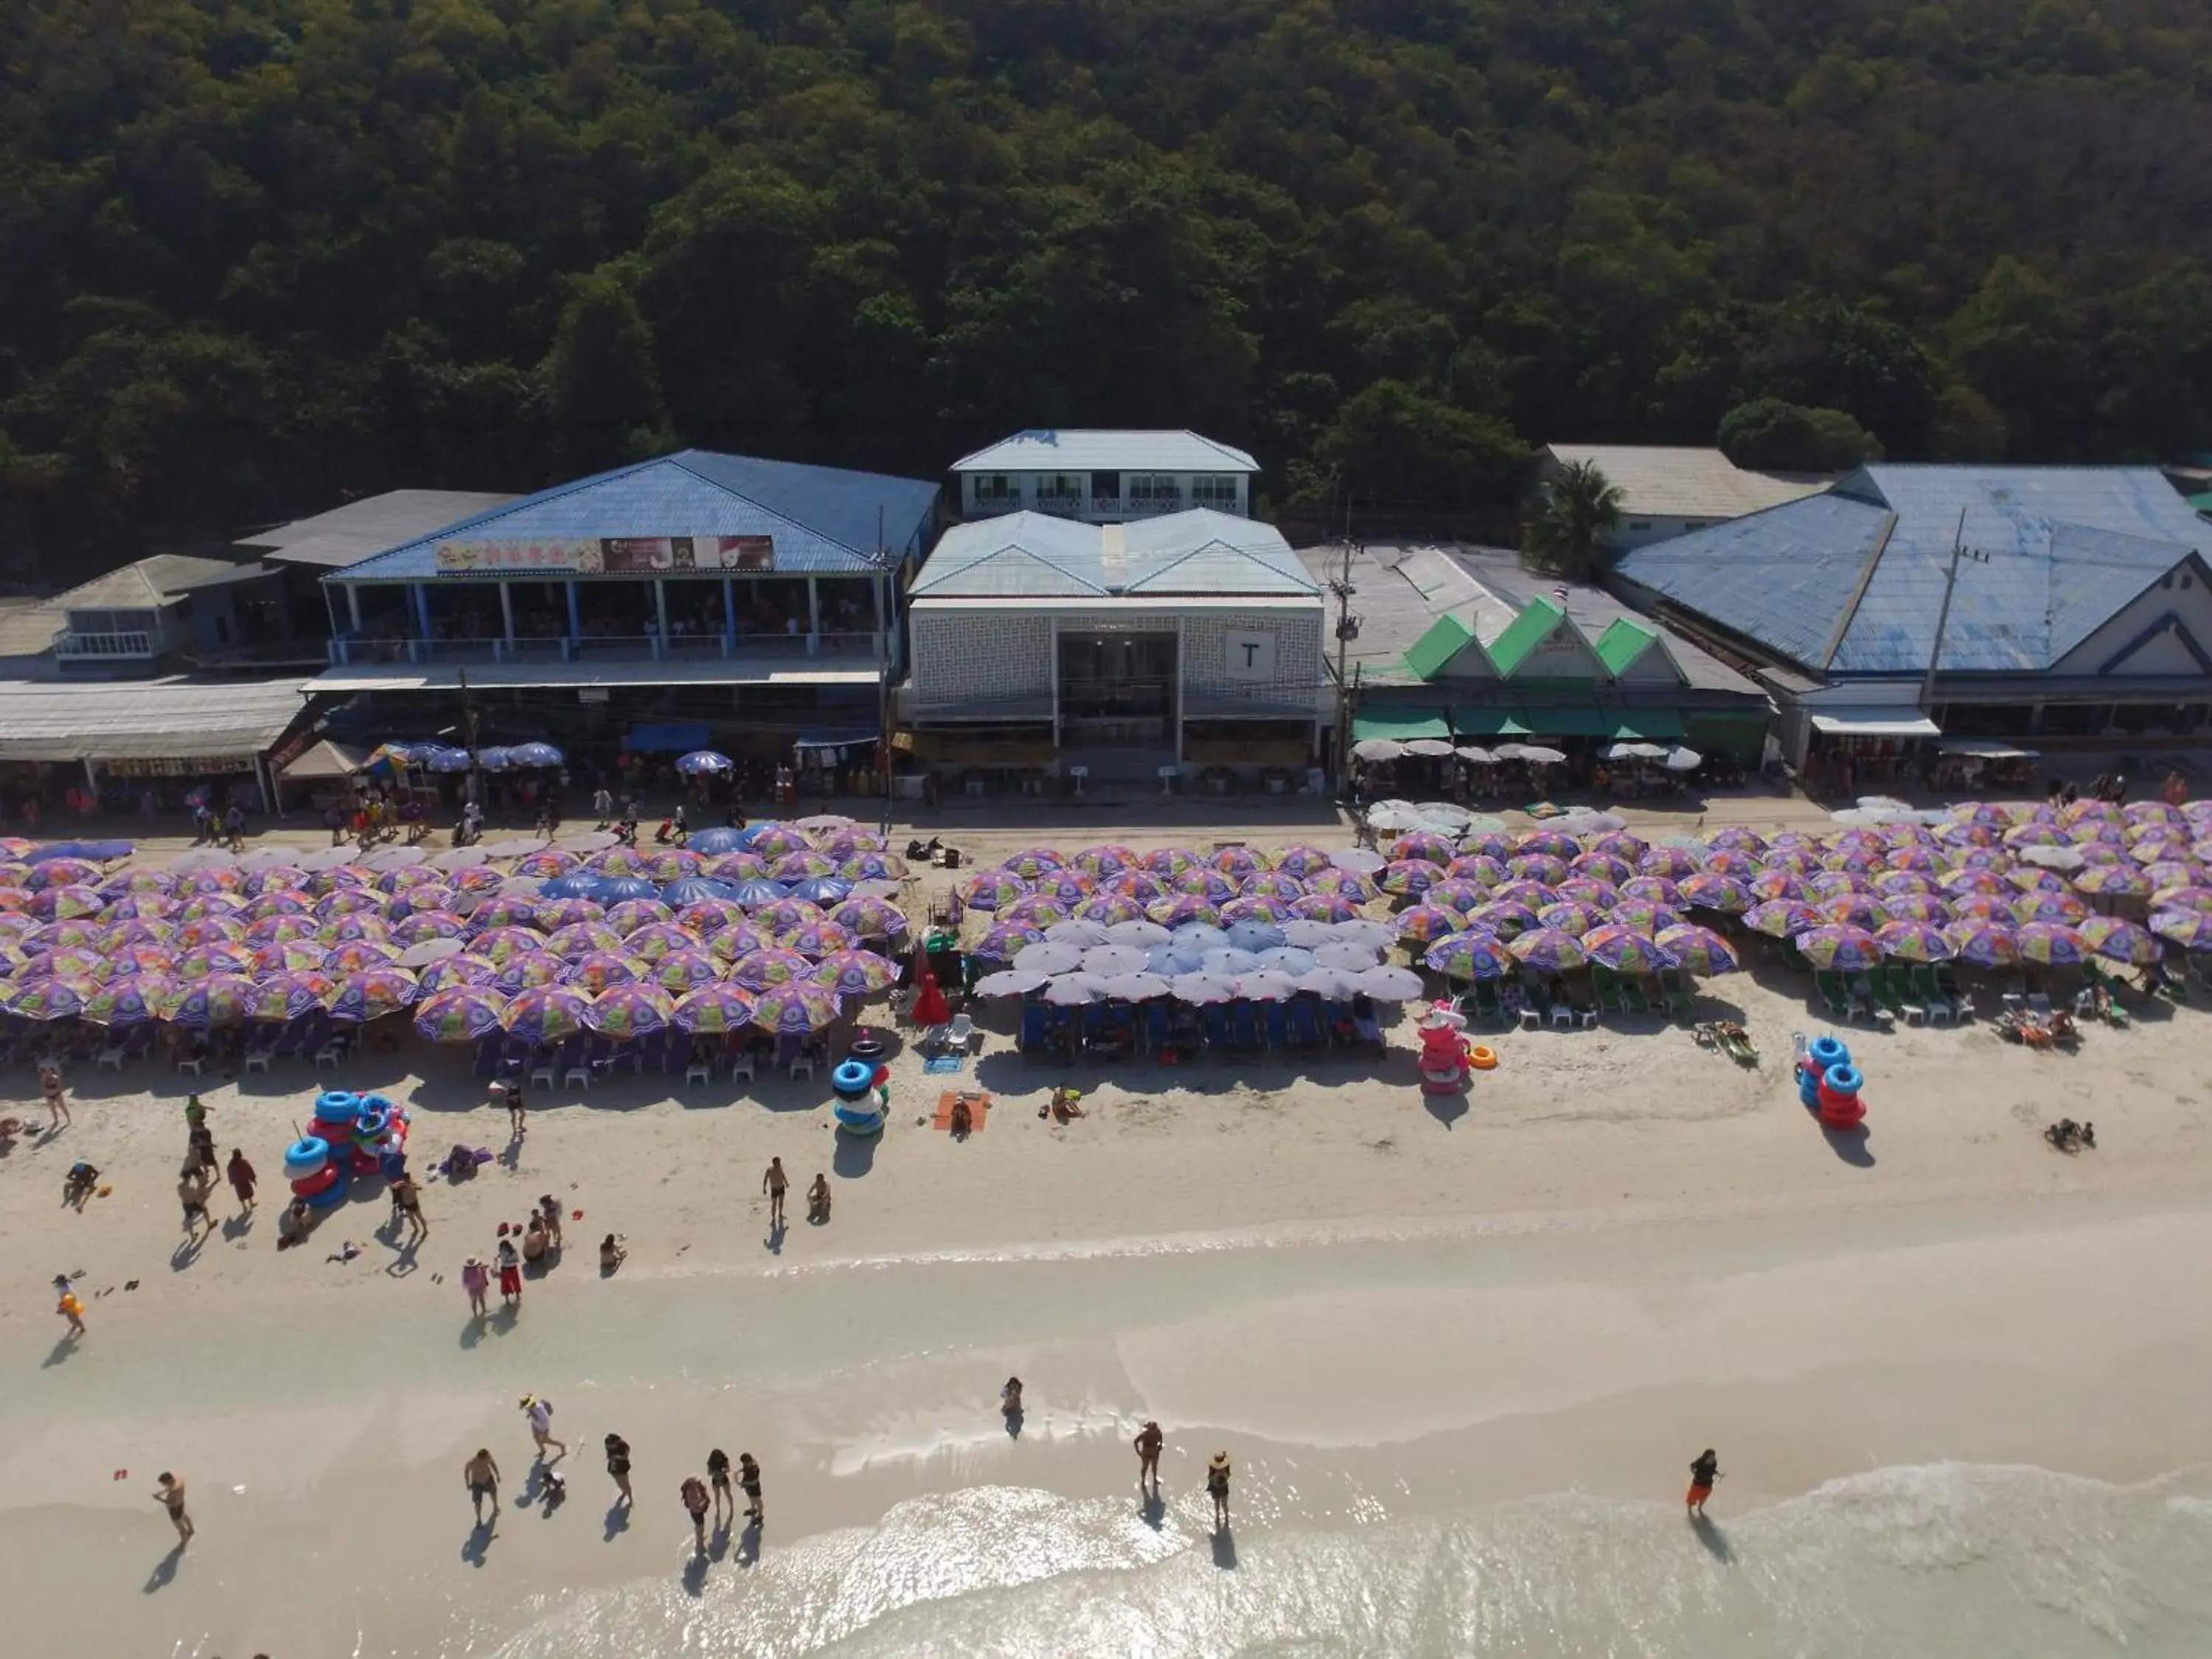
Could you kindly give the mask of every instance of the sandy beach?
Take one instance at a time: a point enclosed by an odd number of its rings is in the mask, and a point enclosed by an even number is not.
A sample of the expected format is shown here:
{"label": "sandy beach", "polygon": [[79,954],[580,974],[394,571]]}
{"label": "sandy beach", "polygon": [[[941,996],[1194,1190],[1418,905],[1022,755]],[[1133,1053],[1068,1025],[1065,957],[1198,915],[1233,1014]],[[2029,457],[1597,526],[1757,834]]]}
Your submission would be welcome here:
{"label": "sandy beach", "polygon": [[[2057,1595],[2043,1624],[1956,1650],[2070,1652],[2069,1632],[2122,1632],[2138,1652],[2203,1650],[2185,1583],[2212,1582],[2212,1524],[2194,1509],[2212,1435],[2198,1400],[2212,1346],[2196,1267],[2212,1243],[2212,1118],[2197,1007],[2089,1032],[2077,1055],[2033,1054],[1977,1027],[1854,1033],[1870,1114],[1863,1142],[1826,1137],[1789,1086],[1790,1033],[1823,1029],[1781,980],[1743,973],[1710,982],[1700,1017],[1741,1019],[1765,1056],[1743,1069],[1658,1019],[1497,1037],[1501,1065],[1440,1109],[1419,1094],[1406,1025],[1384,1060],[1120,1067],[1079,1081],[1089,1115],[1062,1126],[1037,1116],[1055,1073],[1015,1058],[1004,1019],[960,1078],[928,1077],[903,1053],[881,1143],[840,1142],[818,1085],[766,1079],[750,1096],[623,1078],[539,1102],[519,1145],[459,1054],[416,1043],[349,1067],[343,1081],[410,1103],[418,1148],[486,1144],[500,1155],[467,1184],[425,1183],[426,1244],[403,1253],[380,1194],[334,1211],[304,1249],[276,1252],[277,1165],[319,1079],[302,1065],[203,1088],[220,1152],[245,1148],[269,1197],[249,1223],[220,1189],[215,1235],[182,1253],[173,1188],[185,1087],[156,1067],[70,1077],[75,1124],[0,1159],[0,1245],[16,1267],[0,1322],[9,1438],[0,1454],[0,1535],[24,1653],[206,1656],[1252,1650],[1303,1632],[1334,1584],[1380,1620],[1342,1651],[1470,1651],[1468,1628],[1427,1620],[1409,1561],[1489,1562],[1501,1550],[1595,1583],[1595,1550],[1673,1610],[1639,1651],[1672,1652],[1712,1628],[1792,1630],[1796,1613],[1737,1607],[1842,1515],[1984,1513],[1986,1469],[2093,1486],[2021,1497],[1999,1533],[2057,1560],[2054,1513],[2156,1498],[2127,1586]],[[470,1319],[458,1269],[545,1193],[568,1213],[566,1253],[510,1316]],[[762,1459],[769,1521],[696,1560],[677,1487],[714,1445]],[[1580,1609],[1553,1606],[1550,1637],[1492,1583],[1481,1650],[1577,1652]],[[552,1400],[568,1500],[546,1513],[518,1399]],[[507,1510],[489,1533],[473,1531],[460,1466],[480,1444],[500,1461]],[[963,1144],[918,1122],[949,1085],[991,1091],[988,1127]],[[1684,1466],[1712,1444],[1727,1474],[1704,1534],[1682,1527]],[[1127,1437],[1150,1416],[1168,1432],[1164,1504],[1139,1504]],[[1234,1532],[1210,1536],[1201,1469],[1217,1447],[1237,1458]],[[163,1468],[184,1474],[199,1535],[181,1554],[151,1488]],[[598,1443],[611,1429],[634,1444],[636,1510],[614,1511]],[[89,1334],[66,1343],[46,1282],[78,1271]],[[2063,1157],[2037,1131],[2061,1113],[2097,1120],[2099,1149]],[[58,1204],[63,1172],[85,1157],[113,1189],[76,1214]],[[791,1226],[771,1235],[760,1179],[771,1155],[793,1176]],[[810,1226],[799,1194],[818,1170],[833,1182],[834,1218]],[[981,850],[1075,837],[1033,829],[953,837]],[[996,1411],[1009,1373],[1028,1384],[1018,1438]],[[629,1260],[603,1279],[595,1245],[623,1233]]]}

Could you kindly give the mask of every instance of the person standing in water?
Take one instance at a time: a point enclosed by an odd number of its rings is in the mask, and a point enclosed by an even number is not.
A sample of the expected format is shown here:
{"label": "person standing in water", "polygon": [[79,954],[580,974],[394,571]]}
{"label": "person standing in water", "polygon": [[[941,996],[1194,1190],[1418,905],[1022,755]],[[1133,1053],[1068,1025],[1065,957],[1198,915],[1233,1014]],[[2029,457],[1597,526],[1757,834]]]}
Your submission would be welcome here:
{"label": "person standing in water", "polygon": [[728,1505],[731,1513],[734,1514],[734,1501],[732,1491],[731,1467],[726,1453],[719,1447],[710,1450],[707,1463],[714,1511],[718,1526],[724,1523],[724,1505]]}
{"label": "person standing in water", "polygon": [[484,1523],[483,1504],[487,1498],[491,1501],[493,1520],[501,1513],[497,1490],[500,1476],[496,1463],[488,1449],[481,1448],[465,1465],[465,1480],[471,1498],[477,1525]]}
{"label": "person standing in water", "polygon": [[1705,1504],[1716,1483],[1722,1476],[1718,1470],[1716,1450],[1707,1448],[1690,1466],[1691,1482],[1686,1498],[1686,1508],[1690,1514],[1701,1517],[1705,1514]]}
{"label": "person standing in water", "polygon": [[681,1484],[680,1492],[684,1504],[694,1525],[696,1553],[702,1558],[707,1553],[706,1520],[710,1501],[706,1486],[696,1474],[687,1474]]}
{"label": "person standing in water", "polygon": [[617,1433],[610,1432],[603,1438],[607,1471],[617,1485],[622,1503],[627,1506],[635,1503],[630,1482],[631,1451],[629,1443]]}
{"label": "person standing in water", "polygon": [[1158,1462],[1164,1448],[1164,1434],[1157,1421],[1146,1420],[1133,1443],[1140,1461],[1139,1487],[1157,1498],[1159,1492]]}
{"label": "person standing in water", "polygon": [[771,1227],[783,1225],[785,1202],[788,1182],[779,1157],[775,1157],[764,1173],[763,1190],[769,1198]]}
{"label": "person standing in water", "polygon": [[1206,1481],[1207,1490],[1212,1502],[1214,1527],[1217,1533],[1228,1530],[1230,1523],[1229,1496],[1231,1466],[1230,1458],[1226,1451],[1219,1451],[1209,1461]]}
{"label": "person standing in water", "polygon": [[750,1452],[741,1452],[738,1463],[738,1484],[748,1500],[747,1519],[757,1528],[764,1524],[764,1507],[763,1500],[761,1472],[758,1464]]}

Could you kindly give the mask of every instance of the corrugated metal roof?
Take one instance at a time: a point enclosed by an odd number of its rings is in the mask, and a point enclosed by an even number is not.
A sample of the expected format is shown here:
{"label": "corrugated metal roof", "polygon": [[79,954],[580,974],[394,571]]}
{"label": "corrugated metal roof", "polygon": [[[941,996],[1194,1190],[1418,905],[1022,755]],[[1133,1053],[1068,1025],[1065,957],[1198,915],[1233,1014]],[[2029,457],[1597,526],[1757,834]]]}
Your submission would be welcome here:
{"label": "corrugated metal roof", "polygon": [[957,473],[980,471],[1040,472],[1109,471],[1187,473],[1258,472],[1258,463],[1250,453],[1184,429],[1037,429],[1023,431],[955,461],[951,470]]}
{"label": "corrugated metal roof", "polygon": [[1648,627],[1625,617],[1617,618],[1595,642],[1596,654],[1609,673],[1618,676],[1638,659],[1656,641],[1656,635]]}
{"label": "corrugated metal roof", "polygon": [[708,535],[774,537],[777,574],[861,574],[875,570],[880,523],[882,543],[895,553],[910,544],[933,512],[939,488],[927,481],[690,450],[548,489],[423,535],[333,574],[332,580],[422,580],[435,575],[434,546],[444,539],[567,538]]}
{"label": "corrugated metal roof", "polygon": [[264,681],[171,679],[118,683],[0,682],[0,758],[54,761],[226,757],[264,753],[305,711],[301,680]]}
{"label": "corrugated metal roof", "polygon": [[276,562],[340,568],[515,501],[513,494],[449,490],[402,489],[366,497],[323,513],[270,527],[239,539],[233,545],[268,554]]}
{"label": "corrugated metal roof", "polygon": [[0,658],[35,658],[51,650],[55,635],[65,627],[65,614],[51,600],[0,597]]}
{"label": "corrugated metal roof", "polygon": [[1840,675],[1924,672],[1962,513],[1965,548],[1944,636],[1942,669],[1966,672],[2045,672],[2189,553],[2212,546],[2212,532],[2154,468],[2050,468],[1876,465],[1849,476],[1827,494],[1632,552],[1620,564],[1621,576],[1801,664]]}
{"label": "corrugated metal roof", "polygon": [[159,608],[165,601],[195,588],[269,574],[268,568],[258,563],[179,555],[155,555],[133,562],[64,592],[47,603],[60,610]]}
{"label": "corrugated metal roof", "polygon": [[1489,645],[1488,651],[1500,675],[1510,677],[1530,652],[1566,620],[1564,608],[1552,598],[1540,596],[1528,601],[1511,624]]}
{"label": "corrugated metal roof", "polygon": [[1820,491],[1832,481],[1826,475],[1756,471],[1738,468],[1717,448],[1589,444],[1553,444],[1547,450],[1559,462],[1592,462],[1622,494],[1622,516],[1722,520],[1739,517]]}
{"label": "corrugated metal roof", "polygon": [[911,588],[913,598],[1060,598],[1083,595],[1139,597],[1316,594],[1317,586],[1279,532],[1267,525],[1208,509],[1194,509],[1124,526],[1094,526],[1028,511],[955,526],[945,532]]}

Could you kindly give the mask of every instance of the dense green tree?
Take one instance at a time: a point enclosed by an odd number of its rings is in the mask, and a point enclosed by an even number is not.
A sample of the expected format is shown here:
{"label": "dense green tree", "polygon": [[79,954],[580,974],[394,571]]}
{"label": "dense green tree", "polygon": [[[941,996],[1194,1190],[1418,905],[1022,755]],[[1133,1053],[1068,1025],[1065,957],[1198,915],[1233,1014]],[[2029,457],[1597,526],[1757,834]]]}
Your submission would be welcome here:
{"label": "dense green tree", "polygon": [[596,275],[579,281],[560,319],[542,374],[552,452],[562,466],[573,472],[587,472],[646,458],[672,447],[674,441],[655,363],[652,333],[627,286],[611,276]]}
{"label": "dense green tree", "polygon": [[1577,461],[1561,464],[1540,483],[1535,507],[1526,526],[1523,550],[1534,565],[1583,581],[1599,574],[1604,561],[1607,539],[1620,523],[1623,495],[1595,462]]}
{"label": "dense green tree", "polygon": [[1812,472],[1840,472],[1869,460],[1881,459],[1885,451],[1877,439],[1843,410],[1806,407],[1769,397],[1742,404],[1727,412],[1718,426],[1717,439],[1718,448],[1734,465],[1753,470]]}
{"label": "dense green tree", "polygon": [[1395,380],[1376,381],[1343,403],[1315,445],[1315,469],[1303,498],[1303,505],[1323,505],[1346,490],[1366,505],[1389,509],[1409,507],[1431,507],[1496,501],[1509,493],[1526,451],[1508,427],[1492,418],[1462,410]]}

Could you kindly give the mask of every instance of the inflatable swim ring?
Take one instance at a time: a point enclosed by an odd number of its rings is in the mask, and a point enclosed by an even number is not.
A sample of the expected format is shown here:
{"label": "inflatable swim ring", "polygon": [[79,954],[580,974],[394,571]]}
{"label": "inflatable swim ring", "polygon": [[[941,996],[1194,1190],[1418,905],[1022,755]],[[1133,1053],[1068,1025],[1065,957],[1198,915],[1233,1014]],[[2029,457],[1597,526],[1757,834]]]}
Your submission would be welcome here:
{"label": "inflatable swim ring", "polygon": [[337,1164],[327,1164],[313,1175],[296,1179],[290,1183],[295,1196],[313,1200],[336,1186],[343,1186],[345,1177]]}
{"label": "inflatable swim ring", "polygon": [[1494,1069],[1498,1062],[1497,1053],[1486,1045],[1475,1045],[1468,1051],[1468,1060],[1475,1069],[1485,1071]]}
{"label": "inflatable swim ring", "polygon": [[362,1104],[362,1097],[349,1091],[332,1091],[319,1095],[314,1106],[314,1115],[323,1121],[333,1123],[350,1123],[360,1113]]}
{"label": "inflatable swim ring", "polygon": [[319,1137],[307,1136],[293,1143],[286,1151],[283,1159],[284,1174],[288,1180],[297,1181],[310,1178],[321,1173],[328,1164],[330,1149],[327,1142]]}
{"label": "inflatable swim ring", "polygon": [[1856,1067],[1846,1062],[1831,1066],[1822,1076],[1822,1092],[1843,1097],[1856,1097],[1863,1085],[1863,1077]]}
{"label": "inflatable swim ring", "polygon": [[874,1073],[871,1066],[865,1061],[849,1059],[839,1064],[834,1070],[831,1079],[834,1091],[842,1098],[856,1099],[866,1094],[872,1084]]}
{"label": "inflatable swim ring", "polygon": [[1823,1073],[1836,1066],[1850,1064],[1850,1056],[1844,1044],[1832,1034],[1824,1034],[1812,1041],[1806,1052],[1817,1072]]}

